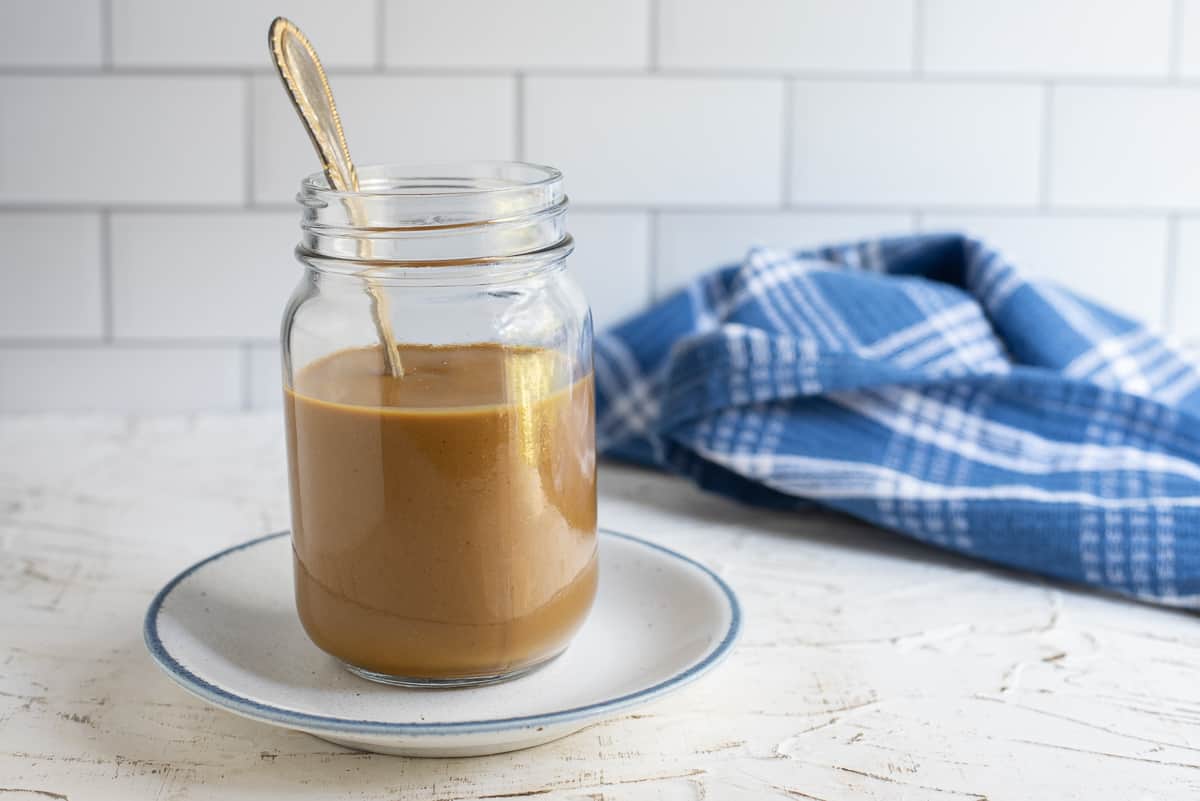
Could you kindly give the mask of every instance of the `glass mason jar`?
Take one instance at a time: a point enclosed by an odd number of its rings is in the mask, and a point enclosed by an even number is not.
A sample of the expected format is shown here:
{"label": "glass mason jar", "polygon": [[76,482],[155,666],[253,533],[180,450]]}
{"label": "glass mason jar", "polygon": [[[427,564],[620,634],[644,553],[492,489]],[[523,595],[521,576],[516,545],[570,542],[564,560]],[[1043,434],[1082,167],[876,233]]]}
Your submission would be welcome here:
{"label": "glass mason jar", "polygon": [[523,163],[462,163],[423,167],[371,166],[360,169],[358,193],[332,191],[321,173],[301,185],[302,238],[296,254],[306,270],[286,309],[282,336],[296,597],[299,616],[312,642],[366,678],[400,685],[439,686],[491,682],[519,675],[561,654],[589,611],[597,584],[595,452],[591,317],[585,299],[564,268],[574,243],[565,228],[566,199],[558,170]]}

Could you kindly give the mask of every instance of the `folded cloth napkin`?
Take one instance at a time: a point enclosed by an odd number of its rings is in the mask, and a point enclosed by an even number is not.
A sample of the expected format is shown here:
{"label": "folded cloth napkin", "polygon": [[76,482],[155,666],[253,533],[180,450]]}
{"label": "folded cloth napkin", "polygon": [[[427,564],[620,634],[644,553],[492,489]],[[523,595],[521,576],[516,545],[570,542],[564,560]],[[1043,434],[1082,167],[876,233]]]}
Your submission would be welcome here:
{"label": "folded cloth napkin", "polygon": [[869,241],[798,253],[753,248],[743,263],[710,273],[596,339],[597,441],[606,454],[690,476],[702,487],[749,503],[794,508],[813,502],[960,553],[1165,604],[1200,607],[1200,368],[1193,356],[1145,327],[1053,284],[1025,278],[994,249],[954,234]]}

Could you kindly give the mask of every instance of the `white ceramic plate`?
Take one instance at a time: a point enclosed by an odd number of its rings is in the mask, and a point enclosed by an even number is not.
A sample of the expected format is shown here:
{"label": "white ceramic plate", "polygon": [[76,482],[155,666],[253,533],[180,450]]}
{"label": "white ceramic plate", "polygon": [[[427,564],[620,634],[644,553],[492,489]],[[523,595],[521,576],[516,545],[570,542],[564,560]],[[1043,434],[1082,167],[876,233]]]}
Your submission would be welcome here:
{"label": "white ceramic plate", "polygon": [[499,753],[548,742],[681,687],[707,671],[729,653],[740,629],[740,607],[732,590],[709,569],[678,553],[630,535],[601,531],[599,596],[587,621],[565,654],[538,671],[506,683],[465,689],[418,690],[384,686],[356,677],[308,641],[294,610],[289,535],[283,531],[214,554],[172,579],[153,599],[145,620],[145,640],[152,656],[175,681],[199,697],[248,718],[309,733],[352,748],[413,756],[465,756]]}

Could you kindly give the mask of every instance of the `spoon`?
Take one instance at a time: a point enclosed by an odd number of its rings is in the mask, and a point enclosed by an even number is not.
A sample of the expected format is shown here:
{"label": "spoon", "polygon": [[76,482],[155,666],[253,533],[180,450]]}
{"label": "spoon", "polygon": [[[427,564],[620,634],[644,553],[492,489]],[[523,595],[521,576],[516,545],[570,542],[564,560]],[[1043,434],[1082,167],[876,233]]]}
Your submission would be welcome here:
{"label": "spoon", "polygon": [[[357,172],[350,155],[340,118],[326,74],[312,44],[293,22],[278,16],[269,27],[269,44],[273,59],[283,83],[321,161],[330,188],[344,192],[357,192],[359,188]],[[404,375],[391,325],[386,296],[378,286],[367,278],[367,292],[371,296],[373,320],[382,345],[389,374],[397,378]],[[346,198],[352,222],[363,225],[366,216],[356,198]],[[360,254],[370,257],[370,241],[362,241],[360,245]]]}

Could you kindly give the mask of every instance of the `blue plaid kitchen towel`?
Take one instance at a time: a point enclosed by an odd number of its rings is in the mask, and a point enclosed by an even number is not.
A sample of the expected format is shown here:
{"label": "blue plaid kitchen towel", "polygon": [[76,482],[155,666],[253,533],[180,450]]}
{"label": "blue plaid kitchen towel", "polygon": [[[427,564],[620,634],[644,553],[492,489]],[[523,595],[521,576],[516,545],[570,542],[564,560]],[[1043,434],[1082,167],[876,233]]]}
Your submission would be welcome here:
{"label": "blue plaid kitchen towel", "polygon": [[749,503],[792,508],[817,503],[937,546],[998,563],[1175,606],[1200,607],[1200,370],[1192,356],[1146,327],[1052,284],[1026,278],[999,253],[980,242],[952,234],[869,241],[798,253],[753,248],[742,264],[716,270],[596,339],[597,429],[600,448],[609,455],[690,476],[702,487]]}

